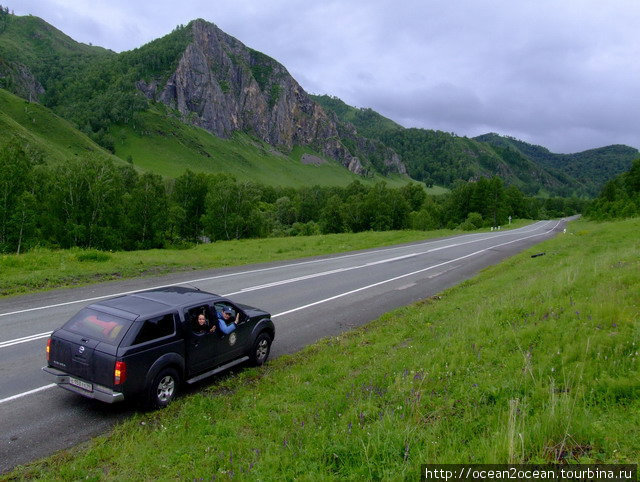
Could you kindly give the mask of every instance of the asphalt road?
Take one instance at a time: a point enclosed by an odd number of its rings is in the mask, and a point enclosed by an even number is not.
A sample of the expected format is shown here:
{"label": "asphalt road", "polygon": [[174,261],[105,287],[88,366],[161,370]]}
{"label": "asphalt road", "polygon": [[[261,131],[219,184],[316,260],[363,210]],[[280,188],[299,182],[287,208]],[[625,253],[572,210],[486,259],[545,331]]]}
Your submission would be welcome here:
{"label": "asphalt road", "polygon": [[44,361],[44,350],[48,334],[93,300],[164,285],[187,284],[228,297],[235,301],[262,308],[271,313],[277,330],[271,357],[294,352],[323,337],[337,334],[366,323],[393,309],[433,295],[470,277],[478,271],[562,231],[567,220],[539,222],[520,229],[463,235],[391,247],[316,258],[227,269],[174,274],[166,276],[105,283],[84,287],[9,298],[0,301],[0,465],[0,474],[16,466],[75,445],[105,431],[116,422],[130,415],[135,409],[126,404],[107,405],[84,398],[51,385],[41,370]]}

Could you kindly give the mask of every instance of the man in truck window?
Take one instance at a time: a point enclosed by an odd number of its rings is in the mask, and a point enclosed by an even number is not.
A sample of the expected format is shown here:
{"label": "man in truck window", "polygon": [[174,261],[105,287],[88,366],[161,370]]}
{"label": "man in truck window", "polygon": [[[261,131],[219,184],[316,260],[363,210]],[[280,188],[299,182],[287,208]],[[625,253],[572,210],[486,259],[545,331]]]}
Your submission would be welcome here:
{"label": "man in truck window", "polygon": [[230,306],[225,306],[222,310],[222,314],[218,313],[218,324],[221,330],[225,334],[229,334],[233,332],[239,322],[239,312],[236,314],[235,319],[233,317],[234,311]]}

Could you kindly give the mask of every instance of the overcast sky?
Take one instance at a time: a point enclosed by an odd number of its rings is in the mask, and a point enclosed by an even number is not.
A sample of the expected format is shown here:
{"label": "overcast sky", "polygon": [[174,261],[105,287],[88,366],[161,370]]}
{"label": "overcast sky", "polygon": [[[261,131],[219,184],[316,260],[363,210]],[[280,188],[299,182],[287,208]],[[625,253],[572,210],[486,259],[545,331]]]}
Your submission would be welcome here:
{"label": "overcast sky", "polygon": [[18,15],[36,14],[78,41],[121,51],[135,48],[170,32],[175,26],[199,17],[208,20],[249,46],[279,60],[309,93],[334,95],[355,107],[370,107],[406,127],[437,129],[471,137],[492,131],[544,146],[555,152],[574,152],[611,144],[626,144],[640,149],[640,0],[315,0],[156,0],[149,2],[130,0],[0,0]]}

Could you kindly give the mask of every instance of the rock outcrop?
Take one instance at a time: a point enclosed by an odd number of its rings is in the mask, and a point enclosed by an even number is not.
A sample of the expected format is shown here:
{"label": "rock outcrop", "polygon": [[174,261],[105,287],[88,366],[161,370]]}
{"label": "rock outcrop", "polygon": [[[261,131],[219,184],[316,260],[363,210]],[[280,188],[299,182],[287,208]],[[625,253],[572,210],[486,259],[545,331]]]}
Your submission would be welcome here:
{"label": "rock outcrop", "polygon": [[0,58],[0,88],[4,88],[32,102],[37,102],[40,95],[44,93],[44,89],[26,66],[18,62],[9,62]]}
{"label": "rock outcrop", "polygon": [[[249,48],[214,25],[203,20],[196,20],[190,24],[193,39],[184,52],[175,71],[162,86],[156,81],[149,82],[139,81],[136,87],[148,97],[179,111],[184,121],[203,128],[220,137],[228,137],[235,131],[249,132],[271,145],[288,150],[297,145],[309,146],[326,156],[335,159],[354,173],[364,175],[376,164],[369,161],[368,156],[372,153],[383,161],[389,172],[406,173],[406,168],[392,150],[357,135],[354,128],[340,126],[338,120],[328,115],[321,106],[314,102],[282,65],[270,57]],[[357,153],[347,148],[341,138],[341,132],[353,141],[348,144],[358,146]],[[360,159],[358,152],[365,158]]]}
{"label": "rock outcrop", "polygon": [[370,161],[379,172],[383,174],[394,173],[407,174],[407,169],[396,152],[392,149],[386,146],[380,141],[363,137],[359,135],[355,126],[351,123],[339,121],[336,115],[332,112],[329,113],[338,127],[338,133],[341,139],[347,142],[357,154],[362,156]]}

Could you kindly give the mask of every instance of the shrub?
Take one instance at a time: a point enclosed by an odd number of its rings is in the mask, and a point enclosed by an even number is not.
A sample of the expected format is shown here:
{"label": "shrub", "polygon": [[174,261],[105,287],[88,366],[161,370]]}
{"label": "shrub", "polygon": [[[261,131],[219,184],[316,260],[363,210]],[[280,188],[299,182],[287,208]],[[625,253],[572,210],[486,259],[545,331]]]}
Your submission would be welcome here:
{"label": "shrub", "polygon": [[108,261],[112,257],[107,253],[96,250],[91,250],[85,251],[76,254],[76,259],[81,262],[103,262]]}

